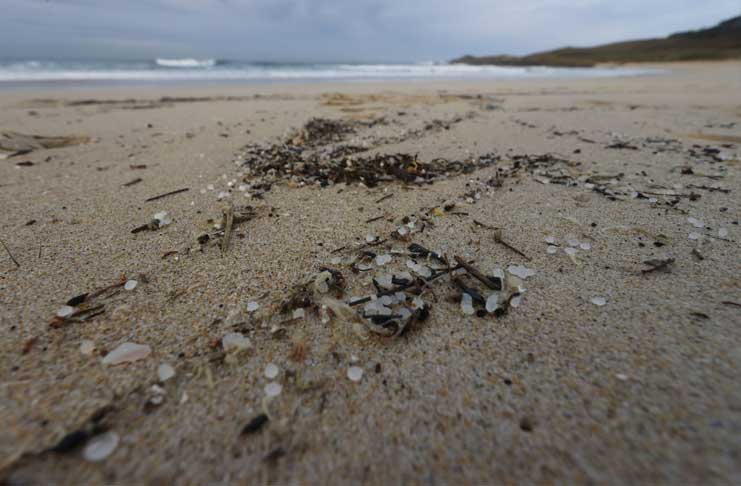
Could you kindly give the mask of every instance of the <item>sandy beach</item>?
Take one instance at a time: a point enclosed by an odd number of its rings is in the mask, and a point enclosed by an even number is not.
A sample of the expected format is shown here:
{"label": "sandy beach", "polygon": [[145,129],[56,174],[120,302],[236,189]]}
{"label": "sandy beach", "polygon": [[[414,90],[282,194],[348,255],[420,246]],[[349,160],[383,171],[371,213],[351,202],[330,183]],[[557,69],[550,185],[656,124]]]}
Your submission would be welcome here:
{"label": "sandy beach", "polygon": [[[0,161],[0,276],[0,484],[733,484],[741,481],[741,304],[739,207],[741,142],[741,61],[661,65],[662,74],[624,78],[505,81],[396,81],[257,85],[49,88],[0,91],[0,133],[90,137],[89,143],[16,155]],[[324,267],[341,272],[345,289],[331,293],[335,303],[378,293],[372,278],[410,271],[425,307],[398,336],[388,336],[368,319],[333,312],[318,287]],[[244,159],[285,145],[326,160],[384,160],[389,153],[418,157],[399,175],[372,181],[283,172],[280,167],[260,172]],[[461,269],[423,284],[425,271],[446,271],[442,262],[409,254],[412,243],[434,251],[454,266],[456,255],[513,290],[499,313],[474,300],[475,314],[464,312],[462,281],[486,297],[493,291]],[[110,366],[102,359],[125,342],[149,346],[151,353],[135,361]],[[323,135],[309,131],[311,118],[341,120]],[[96,462],[93,444],[103,436],[114,443],[112,452]],[[230,332],[250,340],[243,351],[224,344]],[[311,283],[302,303],[286,301],[303,281]],[[164,362],[176,372],[166,381],[157,373]]]}

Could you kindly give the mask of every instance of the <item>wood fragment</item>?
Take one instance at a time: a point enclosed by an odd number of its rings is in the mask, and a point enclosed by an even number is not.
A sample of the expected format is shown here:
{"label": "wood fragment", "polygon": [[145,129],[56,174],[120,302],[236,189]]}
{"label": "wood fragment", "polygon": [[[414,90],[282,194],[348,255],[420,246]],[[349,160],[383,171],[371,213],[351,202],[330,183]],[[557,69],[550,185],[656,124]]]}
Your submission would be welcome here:
{"label": "wood fragment", "polygon": [[729,189],[720,188],[703,185],[695,185],[691,184],[686,186],[687,188],[698,189],[706,190],[710,192],[719,192],[727,194],[731,192],[731,190]]}
{"label": "wood fragment", "polygon": [[394,196],[393,192],[382,197],[375,201],[376,204],[384,201],[393,197]]}
{"label": "wood fragment", "polygon": [[250,422],[246,424],[239,434],[242,436],[249,435],[257,432],[262,429],[265,424],[270,420],[266,414],[259,414],[253,418]]}
{"label": "wood fragment", "polygon": [[502,232],[501,228],[494,229],[494,238],[496,242],[502,245],[521,256],[528,261],[532,260],[526,254],[509,243],[502,239]]}
{"label": "wood fragment", "polygon": [[496,227],[486,224],[475,219],[472,222],[478,226],[488,229],[490,229],[495,230],[500,228]]}
{"label": "wood fragment", "polygon": [[385,217],[382,215],[380,216],[374,217],[369,219],[365,221],[366,224],[371,223],[382,219]]}
{"label": "wood fragment", "polygon": [[502,290],[502,286],[501,283],[496,282],[490,278],[485,275],[472,265],[466,262],[459,256],[454,256],[455,261],[457,262],[459,267],[464,268],[470,275],[478,280],[491,289],[498,291]]}
{"label": "wood fragment", "polygon": [[10,258],[17,267],[20,268],[21,266],[19,263],[15,258],[8,247],[2,239],[0,239],[0,243],[5,249]]}
{"label": "wood fragment", "polygon": [[231,239],[234,221],[234,209],[231,205],[225,209],[223,213],[222,226],[224,229],[224,234],[223,238],[221,242],[221,249],[222,255],[226,254]]}
{"label": "wood fragment", "polygon": [[185,192],[190,190],[190,188],[183,188],[165,193],[151,197],[145,200],[145,202],[149,202],[161,199],[169,196],[174,195]]}
{"label": "wood fragment", "polygon": [[129,187],[134,185],[140,182],[142,182],[143,179],[139,177],[128,182],[123,184],[123,187]]}
{"label": "wood fragment", "polygon": [[459,278],[453,278],[452,281],[459,290],[464,293],[469,295],[474,303],[482,306],[486,306],[486,299],[478,292],[474,289],[468,286]]}
{"label": "wood fragment", "polygon": [[741,308],[741,304],[731,301],[723,301],[722,304],[725,305],[732,306],[736,307]]}
{"label": "wood fragment", "polygon": [[38,340],[38,336],[34,336],[25,341],[22,347],[21,354],[25,355],[29,353],[34,345],[37,341]]}

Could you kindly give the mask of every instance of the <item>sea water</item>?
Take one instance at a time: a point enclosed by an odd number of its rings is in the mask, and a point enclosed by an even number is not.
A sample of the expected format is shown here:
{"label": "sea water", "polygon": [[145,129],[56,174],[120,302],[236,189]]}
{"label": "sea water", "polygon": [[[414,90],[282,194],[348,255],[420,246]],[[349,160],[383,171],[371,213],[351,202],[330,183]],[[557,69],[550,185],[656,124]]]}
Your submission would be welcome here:
{"label": "sea water", "polygon": [[656,70],[614,67],[580,68],[482,66],[440,63],[377,64],[369,63],[284,63],[229,61],[210,59],[155,59],[140,61],[53,61],[31,60],[0,61],[0,87],[5,86],[56,82],[74,84],[90,83],[137,84],[180,82],[204,83],[223,82],[322,81],[388,79],[513,79],[538,78],[582,78],[628,76],[651,74]]}

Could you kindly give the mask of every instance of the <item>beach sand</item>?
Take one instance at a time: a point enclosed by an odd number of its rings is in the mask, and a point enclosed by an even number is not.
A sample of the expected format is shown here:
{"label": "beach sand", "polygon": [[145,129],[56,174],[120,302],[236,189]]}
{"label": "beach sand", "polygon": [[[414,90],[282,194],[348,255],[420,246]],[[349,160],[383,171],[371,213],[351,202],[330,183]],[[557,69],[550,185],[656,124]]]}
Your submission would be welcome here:
{"label": "beach sand", "polygon": [[[738,241],[741,138],[741,62],[672,65],[656,76],[584,80],[363,82],[199,87],[53,88],[0,91],[0,130],[49,136],[86,135],[93,142],[0,159],[0,236],[17,263],[0,247],[0,477],[8,484],[255,484],[268,483],[471,484],[476,483],[729,484],[741,482],[741,304]],[[295,285],[326,265],[343,271],[348,287],[343,299],[372,294],[371,272],[353,273],[345,262],[369,234],[387,238],[407,216],[423,213],[430,222],[412,240],[446,255],[469,259],[486,272],[521,264],[536,271],[524,281],[521,304],[501,317],[463,315],[448,277],[441,277],[425,294],[431,315],[396,339],[376,336],[341,318],[325,323],[310,311],[276,330],[245,310],[248,301],[259,302],[261,317],[275,314],[273,306]],[[386,121],[360,130],[344,140],[375,141],[367,154],[412,153],[422,162],[441,157],[456,161],[496,152],[503,157],[496,165],[422,185],[389,182],[370,188],[355,183],[320,186],[279,183],[256,199],[239,192],[239,152],[247,144],[279,142],[313,117]],[[122,276],[139,281],[136,289],[110,292],[94,302],[105,312],[86,321],[49,326],[58,309],[75,296],[117,283]],[[120,438],[112,454],[98,463],[84,460],[85,443],[64,453],[48,451],[73,431],[96,434],[107,428]],[[211,231],[228,204],[253,206],[256,217],[237,226],[225,253],[215,244],[198,245],[197,237]],[[555,176],[524,170],[493,180],[514,155],[548,154],[570,162],[559,168],[576,185],[560,184]],[[105,367],[101,357],[125,341],[148,345],[152,354],[137,362]],[[235,330],[250,338],[252,349],[225,360],[219,340]],[[174,222],[156,231],[130,232],[166,210]],[[648,260],[674,258],[668,269],[642,274]],[[263,412],[270,418],[258,431],[242,434],[245,424]],[[173,365],[176,375],[156,388],[160,363]],[[564,252],[570,239],[591,245],[571,257]],[[502,237],[530,260],[497,242],[491,227],[502,227]],[[283,385],[279,396],[267,400],[265,388],[271,380]],[[371,250],[404,249],[409,244],[391,239]],[[347,379],[350,365],[365,370],[360,382]],[[182,188],[190,190],[147,203],[149,197]],[[263,375],[269,362],[280,368],[274,380]],[[403,269],[406,258],[397,255],[387,268]],[[547,254],[546,236],[556,238],[556,254]],[[79,350],[84,339],[95,343],[92,355]]]}

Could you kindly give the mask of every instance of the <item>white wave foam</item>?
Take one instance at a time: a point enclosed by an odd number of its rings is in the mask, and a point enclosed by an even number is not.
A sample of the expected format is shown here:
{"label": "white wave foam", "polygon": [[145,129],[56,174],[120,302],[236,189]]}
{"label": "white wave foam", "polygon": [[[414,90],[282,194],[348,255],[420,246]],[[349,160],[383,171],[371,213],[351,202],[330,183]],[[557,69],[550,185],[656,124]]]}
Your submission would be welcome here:
{"label": "white wave foam", "polygon": [[210,59],[200,60],[191,58],[177,59],[170,59],[156,58],[156,64],[163,67],[180,68],[209,68],[216,65],[216,59]]}
{"label": "white wave foam", "polygon": [[660,71],[647,69],[599,68],[572,69],[568,68],[479,66],[448,64],[297,64],[292,65],[237,63],[220,64],[213,60],[177,59],[158,59],[156,64],[135,62],[90,63],[42,62],[0,63],[0,82],[79,81],[145,81],[165,82],[178,81],[241,81],[306,80],[401,79],[477,79],[578,78],[629,76],[655,74]]}

